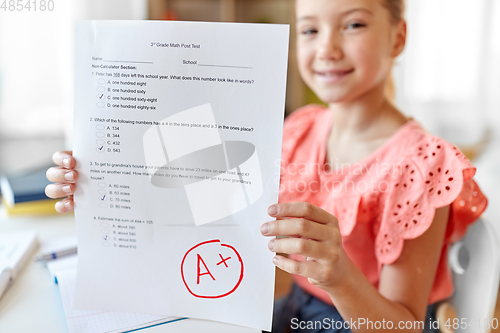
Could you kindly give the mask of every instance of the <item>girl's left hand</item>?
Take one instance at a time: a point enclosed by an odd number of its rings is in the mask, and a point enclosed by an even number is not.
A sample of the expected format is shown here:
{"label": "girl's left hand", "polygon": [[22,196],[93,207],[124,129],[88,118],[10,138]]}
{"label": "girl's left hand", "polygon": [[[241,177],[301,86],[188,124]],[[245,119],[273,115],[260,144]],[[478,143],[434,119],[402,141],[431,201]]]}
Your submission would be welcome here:
{"label": "girl's left hand", "polygon": [[269,207],[268,214],[278,220],[262,224],[261,233],[266,236],[289,236],[289,238],[273,239],[269,242],[269,248],[272,252],[290,254],[300,254],[307,260],[299,261],[278,255],[273,258],[274,265],[287,272],[307,277],[310,283],[327,291],[339,285],[347,277],[349,259],[342,246],[342,241],[337,218],[324,210],[307,202],[297,202],[293,203],[281,203]]}

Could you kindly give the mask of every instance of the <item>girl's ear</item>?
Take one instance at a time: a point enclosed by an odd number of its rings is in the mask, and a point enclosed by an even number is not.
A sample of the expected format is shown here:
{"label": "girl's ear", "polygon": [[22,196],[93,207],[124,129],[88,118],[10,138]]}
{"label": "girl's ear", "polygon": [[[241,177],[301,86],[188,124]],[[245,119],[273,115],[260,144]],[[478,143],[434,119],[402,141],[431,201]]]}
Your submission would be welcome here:
{"label": "girl's ear", "polygon": [[392,54],[393,58],[395,58],[401,54],[404,49],[406,43],[407,27],[406,21],[403,18],[397,25],[395,28],[395,36],[393,50]]}

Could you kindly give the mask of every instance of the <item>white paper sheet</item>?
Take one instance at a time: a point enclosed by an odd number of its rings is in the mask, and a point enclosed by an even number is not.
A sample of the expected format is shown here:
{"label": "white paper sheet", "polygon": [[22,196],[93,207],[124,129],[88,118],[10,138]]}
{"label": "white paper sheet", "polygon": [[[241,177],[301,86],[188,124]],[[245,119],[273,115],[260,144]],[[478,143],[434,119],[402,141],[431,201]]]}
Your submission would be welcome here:
{"label": "white paper sheet", "polygon": [[38,250],[38,255],[53,253],[59,253],[67,250],[71,250],[77,248],[77,237],[73,235],[71,236],[58,237],[42,241]]}
{"label": "white paper sheet", "polygon": [[59,258],[55,260],[50,260],[45,263],[50,276],[52,280],[56,283],[58,283],[57,278],[57,273],[63,271],[71,270],[75,272],[75,278],[76,276],[77,267],[78,261],[78,254],[73,254],[75,255],[70,255]]}
{"label": "white paper sheet", "polygon": [[106,310],[192,317],[269,330],[271,326],[274,283],[273,255],[267,248],[268,240],[260,235],[260,225],[270,219],[266,212],[269,205],[277,202],[287,63],[289,26],[279,25],[135,21],[95,21],[81,23],[77,26],[75,117],[75,155],[80,176],[75,202],[79,252],[78,273],[74,307],[79,309]]}
{"label": "white paper sheet", "polygon": [[106,311],[96,311],[76,310],[71,307],[75,290],[76,269],[71,269],[67,270],[60,270],[56,273],[59,284],[65,314],[69,333],[109,333],[130,331],[176,320],[180,320],[182,318],[170,317],[165,317],[152,315],[133,313],[122,313]]}

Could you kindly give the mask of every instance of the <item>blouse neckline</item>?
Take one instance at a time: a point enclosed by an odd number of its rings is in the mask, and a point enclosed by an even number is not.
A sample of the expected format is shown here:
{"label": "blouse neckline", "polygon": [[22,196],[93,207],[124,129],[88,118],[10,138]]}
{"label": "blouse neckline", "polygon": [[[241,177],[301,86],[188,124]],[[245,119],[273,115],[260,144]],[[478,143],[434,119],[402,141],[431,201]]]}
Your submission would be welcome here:
{"label": "blouse neckline", "polygon": [[[328,175],[329,174],[345,175],[344,171],[354,165],[366,165],[370,164],[372,160],[383,154],[392,144],[392,143],[400,138],[407,130],[407,129],[416,124],[419,125],[411,116],[407,121],[396,130],[382,145],[359,161],[352,163],[351,164],[338,169],[329,169]],[[318,146],[320,150],[319,157],[320,155],[320,162],[323,169],[325,169],[327,152],[327,147],[328,139],[333,122],[333,115],[325,108],[325,118],[323,122],[324,126],[322,135],[318,136],[322,141]]]}

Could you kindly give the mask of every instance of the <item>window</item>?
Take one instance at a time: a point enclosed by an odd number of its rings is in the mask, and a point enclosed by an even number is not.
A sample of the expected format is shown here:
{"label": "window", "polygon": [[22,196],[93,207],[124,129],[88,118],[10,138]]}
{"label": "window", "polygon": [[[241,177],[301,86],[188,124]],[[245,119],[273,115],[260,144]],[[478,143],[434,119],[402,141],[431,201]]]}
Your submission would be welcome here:
{"label": "window", "polygon": [[500,93],[500,9],[500,1],[492,0],[407,0],[408,42],[405,52],[395,68],[398,102],[401,108],[418,119],[431,131],[453,142],[466,144],[476,142],[481,139],[488,127],[498,127],[500,123]]}
{"label": "window", "polygon": [[145,19],[147,10],[146,0],[54,0],[53,11],[7,11],[0,11],[0,137],[29,137],[62,136],[66,130],[67,135],[72,127],[71,115],[73,108],[73,44],[74,26],[76,19]]}

